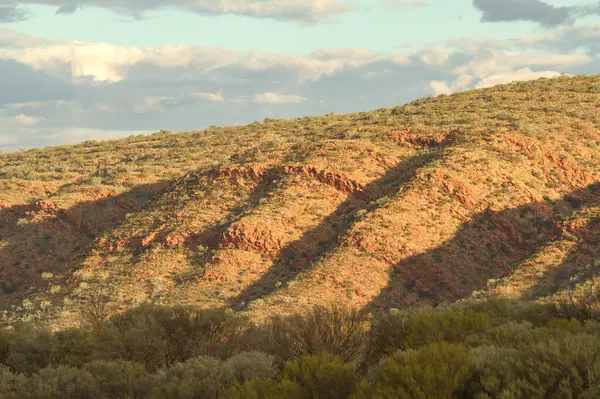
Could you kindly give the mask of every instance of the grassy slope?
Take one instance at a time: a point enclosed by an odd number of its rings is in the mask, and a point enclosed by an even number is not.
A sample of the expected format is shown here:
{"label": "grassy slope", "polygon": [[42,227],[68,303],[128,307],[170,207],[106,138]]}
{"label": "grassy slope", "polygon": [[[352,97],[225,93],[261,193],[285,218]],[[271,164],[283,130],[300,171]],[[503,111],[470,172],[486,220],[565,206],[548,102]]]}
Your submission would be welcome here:
{"label": "grassy slope", "polygon": [[579,273],[584,280],[592,276],[600,249],[596,236],[600,194],[593,183],[600,182],[600,76],[524,82],[414,102],[405,106],[360,113],[284,120],[270,120],[241,127],[212,128],[197,132],[173,134],[166,132],[111,141],[0,154],[0,275],[7,320],[49,316],[68,322],[76,319],[78,305],[101,293],[123,308],[149,299],[166,303],[192,303],[207,306],[230,306],[260,319],[271,314],[306,310],[313,305],[340,301],[363,307],[399,307],[425,302],[453,301],[489,287],[494,294],[538,299],[565,289],[568,277]]}

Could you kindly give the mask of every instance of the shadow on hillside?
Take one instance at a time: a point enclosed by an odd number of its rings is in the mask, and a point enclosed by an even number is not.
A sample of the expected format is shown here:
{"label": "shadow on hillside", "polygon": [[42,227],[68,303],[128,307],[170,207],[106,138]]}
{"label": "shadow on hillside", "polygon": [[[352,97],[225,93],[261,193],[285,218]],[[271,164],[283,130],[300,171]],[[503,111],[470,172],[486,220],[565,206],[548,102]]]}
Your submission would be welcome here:
{"label": "shadow on hillside", "polygon": [[469,222],[463,225],[458,233],[451,239],[431,250],[405,259],[391,268],[388,286],[364,309],[369,310],[407,307],[424,300],[434,304],[454,301],[486,287],[488,279],[505,277],[514,271],[515,267],[561,234],[558,223],[581,206],[592,204],[600,199],[600,185],[591,185],[583,189],[573,192],[557,201],[546,201],[504,210],[496,213],[489,209],[477,215]]}
{"label": "shadow on hillside", "polygon": [[281,250],[277,260],[266,273],[261,276],[256,282],[246,288],[228,304],[235,310],[240,310],[244,308],[253,300],[273,293],[280,287],[295,279],[299,274],[312,268],[313,263],[334,250],[338,245],[339,241],[349,230],[357,218],[357,212],[361,210],[373,210],[380,206],[378,201],[396,193],[414,177],[419,169],[424,167],[442,156],[444,147],[450,142],[450,138],[437,147],[431,149],[428,153],[416,155],[408,158],[386,172],[383,177],[367,185],[359,195],[351,195],[337,207],[335,211],[326,217],[314,228],[306,232],[297,240],[290,243]]}
{"label": "shadow on hillside", "polygon": [[[600,258],[600,218],[590,218],[586,224],[577,229],[571,237],[579,242],[568,252],[563,260],[559,265],[540,276],[536,277],[534,285],[522,294],[521,299],[530,300],[555,294],[562,290],[567,289],[572,287],[573,283],[584,281],[591,278],[600,271],[600,267],[594,263]],[[586,205],[600,205],[600,194],[593,203],[585,204]],[[569,279],[580,273],[579,279],[573,282]],[[580,268],[588,265],[591,267],[578,270]]]}
{"label": "shadow on hillside", "polygon": [[80,203],[68,209],[62,209],[55,205],[51,198],[26,205],[18,205],[0,209],[0,300],[2,309],[22,299],[25,293],[47,286],[53,278],[49,273],[58,277],[78,268],[82,259],[93,245],[96,238],[114,229],[125,219],[127,214],[141,210],[152,197],[167,186],[168,182],[163,182],[138,186],[122,194]]}
{"label": "shadow on hillside", "polygon": [[[193,266],[197,266],[203,268],[211,262],[216,254],[218,249],[222,249],[220,242],[221,237],[227,232],[238,219],[240,214],[255,207],[259,204],[261,199],[266,198],[277,186],[276,180],[278,176],[276,168],[271,171],[266,172],[262,179],[243,201],[229,211],[229,213],[224,222],[216,224],[201,231],[190,235],[186,237],[183,243],[184,247],[194,254],[201,254],[201,256],[189,260]],[[176,285],[194,282],[203,275],[192,268],[190,271],[173,277]],[[204,251],[199,251],[200,247],[204,247]]]}

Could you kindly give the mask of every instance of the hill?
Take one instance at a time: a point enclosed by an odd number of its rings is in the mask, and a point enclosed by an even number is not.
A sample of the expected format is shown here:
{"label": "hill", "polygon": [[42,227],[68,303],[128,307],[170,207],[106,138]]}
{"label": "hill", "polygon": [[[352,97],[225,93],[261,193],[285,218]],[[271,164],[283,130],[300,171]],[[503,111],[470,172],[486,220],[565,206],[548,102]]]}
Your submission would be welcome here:
{"label": "hill", "polygon": [[217,128],[174,134],[166,131],[146,136],[0,154],[0,298],[5,322],[50,318],[58,327],[79,322],[81,307],[107,300],[112,310],[123,310],[144,302],[233,308],[259,320],[274,314],[305,312],[316,305],[335,303],[370,309],[450,302],[471,296],[498,295],[521,299],[554,300],[578,285],[580,290],[589,289],[595,272],[600,268],[600,76],[564,77],[517,83],[416,101],[404,106],[359,113],[258,122],[245,126]]}

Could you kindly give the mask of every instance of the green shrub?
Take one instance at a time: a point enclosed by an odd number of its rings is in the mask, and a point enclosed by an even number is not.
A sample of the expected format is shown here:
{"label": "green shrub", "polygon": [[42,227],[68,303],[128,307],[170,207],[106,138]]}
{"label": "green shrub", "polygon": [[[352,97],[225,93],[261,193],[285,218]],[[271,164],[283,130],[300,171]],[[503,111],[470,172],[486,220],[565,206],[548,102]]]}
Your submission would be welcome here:
{"label": "green shrub", "polygon": [[97,361],[86,364],[83,368],[84,372],[89,372],[94,378],[98,391],[102,393],[103,397],[110,398],[146,398],[152,391],[156,382],[156,378],[151,377],[146,370],[141,364],[125,361],[117,360],[115,361]]}
{"label": "green shrub", "polygon": [[380,354],[388,354],[393,353],[397,350],[415,349],[428,344],[438,342],[463,342],[469,334],[480,334],[492,327],[487,314],[468,310],[461,310],[445,309],[414,314],[407,312],[390,312],[379,317],[374,323],[371,329],[372,345],[375,351]]}
{"label": "green shrub", "polygon": [[317,307],[306,316],[298,315],[273,318],[268,327],[267,351],[275,355],[280,361],[293,360],[309,355],[318,355],[324,353],[328,353],[339,356],[344,362],[355,361],[360,363],[368,347],[368,327],[365,316],[357,310],[338,307],[329,308]]}
{"label": "green shrub", "polygon": [[544,325],[554,318],[559,316],[555,306],[551,304],[541,304],[516,300],[500,297],[492,297],[484,300],[468,300],[459,302],[455,306],[459,309],[471,310],[477,312],[488,314],[493,325],[495,326],[506,323],[510,321],[526,321],[530,322],[535,326],[540,326]]}
{"label": "green shrub", "polygon": [[29,378],[26,385],[26,389],[21,394],[21,398],[42,399],[53,399],[57,398],[66,399],[93,399],[102,397],[96,386],[93,376],[89,372],[66,366],[60,366],[56,367],[48,367],[41,370]]}
{"label": "green shrub", "polygon": [[80,367],[92,360],[96,351],[96,343],[93,336],[87,331],[83,330],[71,329],[72,330],[61,331],[54,333],[52,341],[52,360],[53,364],[62,364],[71,366]]}
{"label": "green shrub", "polygon": [[166,382],[157,390],[157,398],[173,399],[196,398],[216,398],[219,392],[223,389],[232,385],[235,381],[234,375],[228,370],[224,370],[220,360],[212,357],[197,357],[188,360],[182,363],[178,363],[166,371]]}
{"label": "green shrub", "polygon": [[600,338],[585,334],[569,334],[567,336],[537,341],[530,341],[528,346],[521,346],[517,349],[505,348],[483,347],[475,349],[473,353],[474,377],[468,390],[480,399],[502,397],[521,398],[560,398],[565,397],[576,398],[581,397],[586,390],[596,386],[600,373]]}
{"label": "green shrub", "polygon": [[49,365],[52,357],[52,351],[53,337],[50,331],[45,328],[36,326],[29,324],[24,324],[16,327],[10,338],[5,363],[8,366],[15,372],[22,373],[31,374]]}
{"label": "green shrub", "polygon": [[276,366],[274,357],[260,352],[245,352],[236,355],[224,362],[222,368],[235,377],[237,382],[242,383],[248,380],[258,379],[263,380],[269,380],[275,378],[279,371]]}
{"label": "green shrub", "polygon": [[247,381],[243,384],[236,383],[235,385],[224,391],[219,395],[219,399],[302,399],[306,398],[302,389],[298,384],[287,379],[283,379],[279,381],[265,380],[256,379]]}
{"label": "green shrub", "polygon": [[356,392],[358,381],[356,374],[355,367],[352,363],[345,363],[337,356],[329,354],[322,354],[318,356],[305,356],[295,361],[290,361],[286,362],[282,374],[283,377],[295,382],[302,387],[304,393],[304,397],[313,398],[347,398]]}
{"label": "green shrub", "polygon": [[441,399],[453,397],[463,391],[471,375],[470,366],[470,357],[468,349],[464,345],[440,342],[421,347],[417,350],[399,351],[394,354],[383,359],[379,367],[376,379],[377,383],[374,398],[405,398],[424,399],[437,398]]}
{"label": "green shrub", "polygon": [[19,399],[23,395],[26,390],[27,382],[27,378],[20,374],[14,374],[7,366],[0,365],[0,398],[7,399]]}
{"label": "green shrub", "polygon": [[144,305],[112,319],[99,332],[102,344],[101,351],[107,359],[122,359],[143,363],[150,371],[198,356],[214,356],[225,359],[246,348],[245,341],[249,327],[245,319],[228,313],[220,309],[201,309],[189,306],[169,307],[150,305]]}

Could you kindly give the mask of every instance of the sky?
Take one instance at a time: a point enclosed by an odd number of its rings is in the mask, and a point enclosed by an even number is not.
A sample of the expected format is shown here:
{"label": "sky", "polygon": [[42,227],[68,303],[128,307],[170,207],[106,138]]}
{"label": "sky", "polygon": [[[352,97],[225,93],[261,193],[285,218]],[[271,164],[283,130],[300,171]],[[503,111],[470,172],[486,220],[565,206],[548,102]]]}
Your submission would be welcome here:
{"label": "sky", "polygon": [[600,2],[571,0],[142,0],[0,0],[0,149],[4,151],[107,139],[163,130],[197,130],[213,125],[245,124],[269,118],[283,118],[362,111],[399,105],[424,97],[542,77],[600,73]]}

